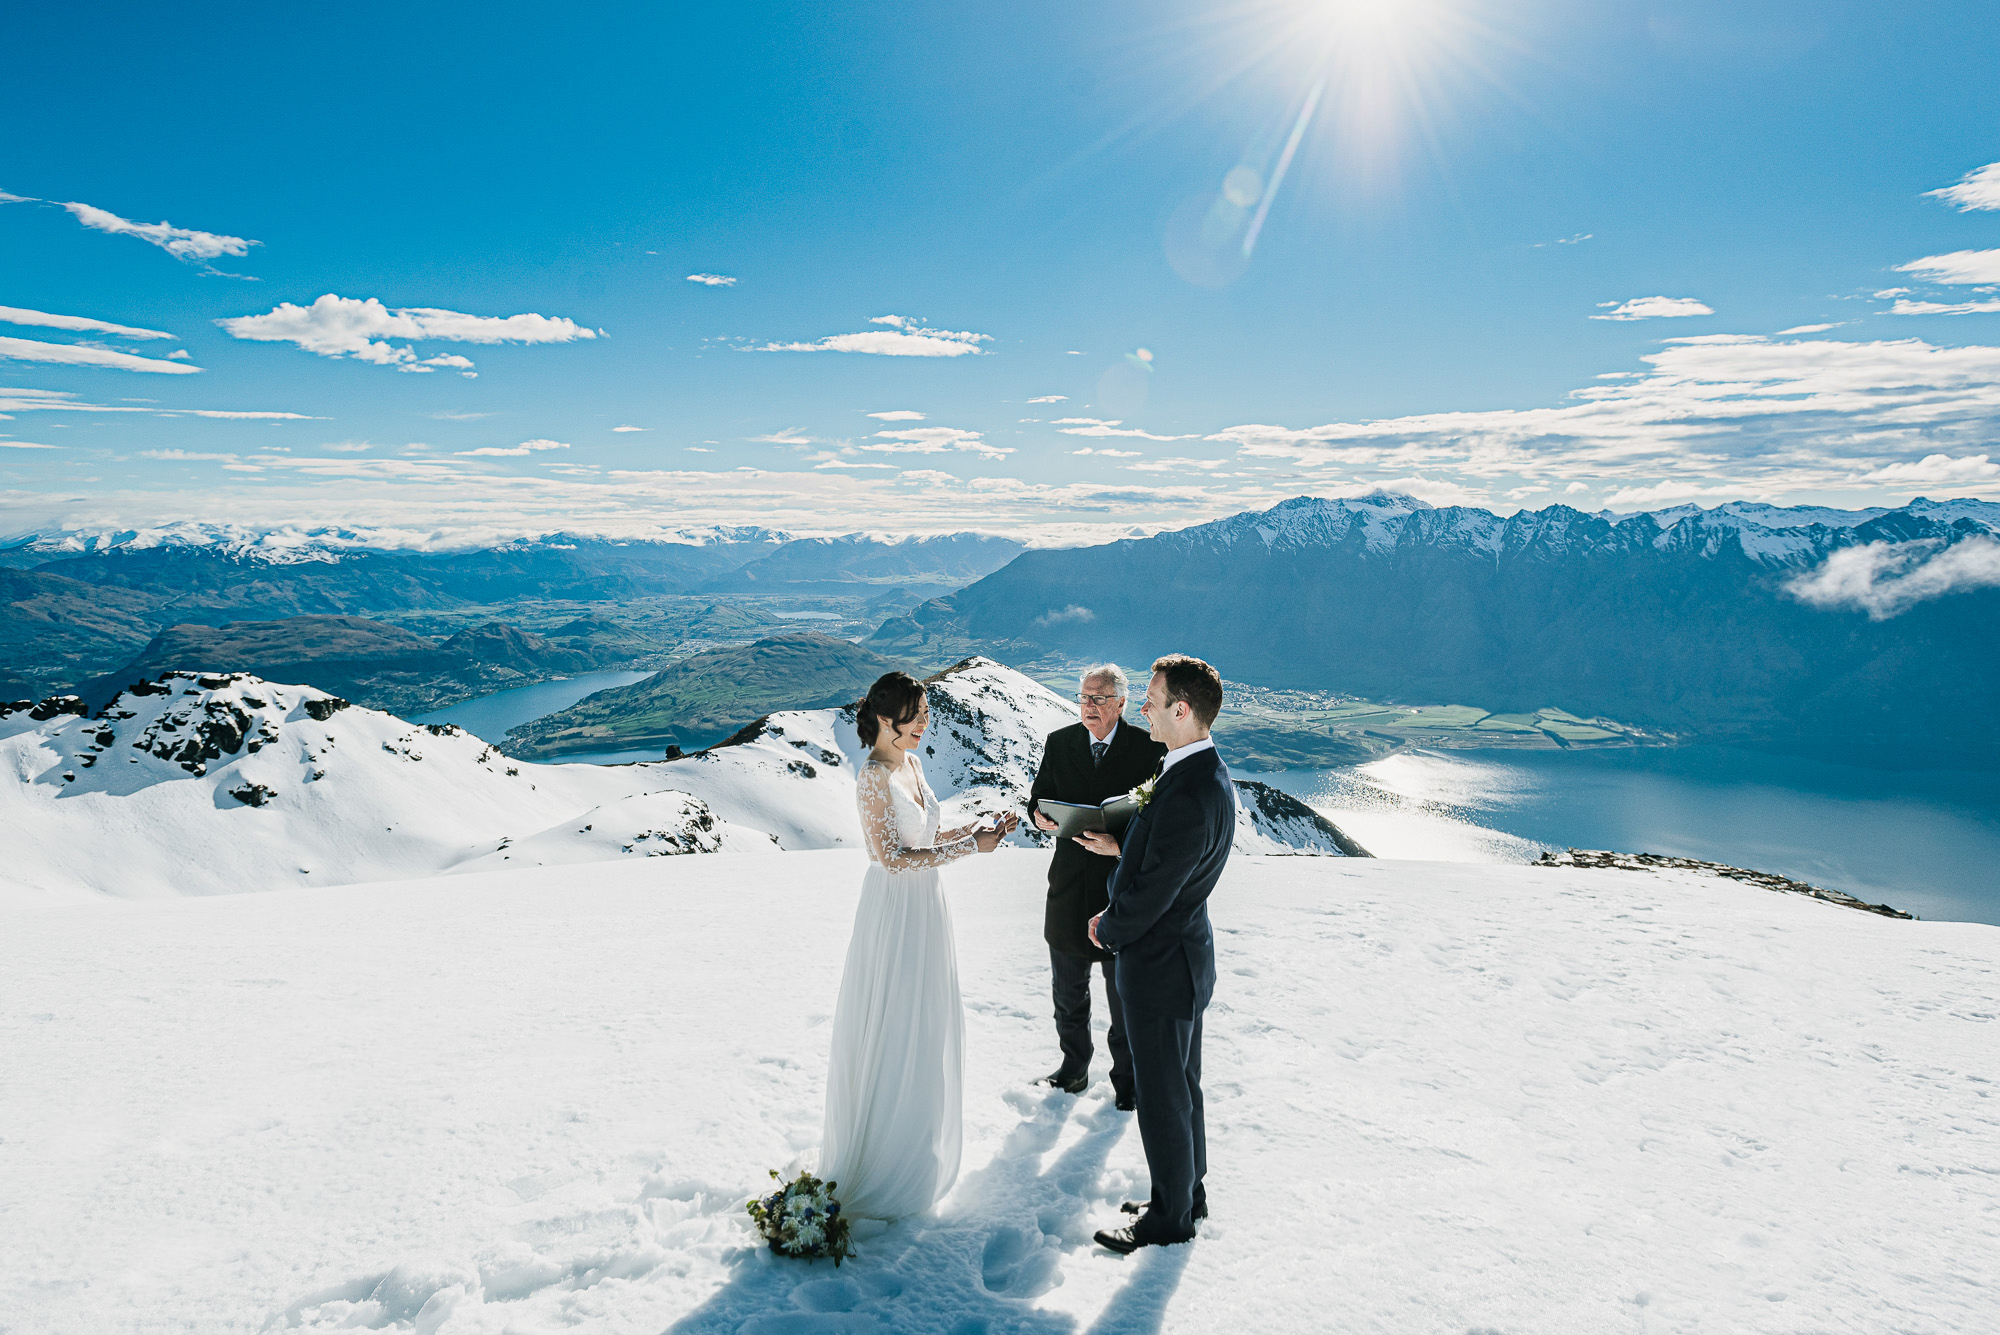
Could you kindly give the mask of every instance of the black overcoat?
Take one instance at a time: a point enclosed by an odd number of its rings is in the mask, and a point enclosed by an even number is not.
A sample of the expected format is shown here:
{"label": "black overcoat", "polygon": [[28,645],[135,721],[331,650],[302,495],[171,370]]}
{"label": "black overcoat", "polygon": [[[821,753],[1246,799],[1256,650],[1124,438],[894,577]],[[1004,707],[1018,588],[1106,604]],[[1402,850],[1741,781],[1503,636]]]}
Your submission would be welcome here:
{"label": "black overcoat", "polygon": [[[1046,738],[1043,759],[1031,789],[1028,809],[1032,820],[1036,802],[1043,798],[1077,804],[1094,804],[1129,791],[1155,774],[1167,750],[1140,727],[1121,721],[1102,764],[1093,765],[1088,729],[1080,722],[1054,731]],[[1050,864],[1044,934],[1052,948],[1100,960],[1108,956],[1088,943],[1087,923],[1108,904],[1107,881],[1118,859],[1091,853],[1071,840],[1058,840]]]}

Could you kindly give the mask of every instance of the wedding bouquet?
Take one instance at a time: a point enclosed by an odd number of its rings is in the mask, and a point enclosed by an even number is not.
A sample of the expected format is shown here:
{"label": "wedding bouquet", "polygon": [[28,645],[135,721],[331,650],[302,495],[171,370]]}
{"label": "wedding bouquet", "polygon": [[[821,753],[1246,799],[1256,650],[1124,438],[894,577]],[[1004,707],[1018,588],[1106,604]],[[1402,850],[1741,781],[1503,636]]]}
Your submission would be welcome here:
{"label": "wedding bouquet", "polygon": [[824,1182],[804,1171],[792,1182],[784,1185],[777,1170],[770,1170],[770,1177],[781,1182],[778,1190],[765,1197],[749,1201],[746,1208],[773,1251],[784,1256],[807,1259],[831,1256],[837,1267],[844,1257],[856,1255],[850,1244],[850,1226],[833,1194],[836,1182]]}

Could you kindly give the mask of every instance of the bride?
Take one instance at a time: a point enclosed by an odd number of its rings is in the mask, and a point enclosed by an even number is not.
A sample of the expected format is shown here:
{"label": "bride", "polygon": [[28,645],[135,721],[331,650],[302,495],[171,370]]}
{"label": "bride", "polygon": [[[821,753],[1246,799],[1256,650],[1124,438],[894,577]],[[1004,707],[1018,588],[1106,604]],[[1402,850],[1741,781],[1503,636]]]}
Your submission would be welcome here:
{"label": "bride", "polygon": [[1017,816],[940,831],[940,804],[926,782],[917,752],[929,720],[923,685],[902,671],[879,678],[857,711],[857,731],[870,752],[860,767],[857,800],[863,833],[870,854],[834,1018],[819,1176],[837,1184],[843,1211],[850,1216],[889,1220],[926,1211],[951,1188],[958,1174],[961,1151],[963,1024],[952,927],[937,868],[974,852],[991,852],[1014,827]]}

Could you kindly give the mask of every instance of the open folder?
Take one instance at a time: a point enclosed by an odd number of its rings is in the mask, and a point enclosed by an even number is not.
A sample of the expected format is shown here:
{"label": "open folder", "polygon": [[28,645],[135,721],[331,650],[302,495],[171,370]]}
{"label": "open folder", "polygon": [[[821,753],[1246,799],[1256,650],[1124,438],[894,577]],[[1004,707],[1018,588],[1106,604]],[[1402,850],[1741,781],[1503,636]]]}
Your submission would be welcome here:
{"label": "open folder", "polygon": [[1105,831],[1115,835],[1121,833],[1141,805],[1128,793],[1109,799],[1098,805],[1080,805],[1045,799],[1037,801],[1036,809],[1057,823],[1056,838],[1067,838],[1091,831]]}

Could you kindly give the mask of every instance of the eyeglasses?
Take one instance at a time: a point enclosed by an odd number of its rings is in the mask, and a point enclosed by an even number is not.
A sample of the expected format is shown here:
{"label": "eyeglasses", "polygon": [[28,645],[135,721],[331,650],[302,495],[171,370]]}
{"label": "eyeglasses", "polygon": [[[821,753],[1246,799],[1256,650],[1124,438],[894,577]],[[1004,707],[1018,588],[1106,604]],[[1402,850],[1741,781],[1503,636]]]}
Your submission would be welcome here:
{"label": "eyeglasses", "polygon": [[1117,700],[1123,700],[1123,696],[1107,694],[1079,694],[1078,698],[1081,703],[1090,705],[1103,706]]}

